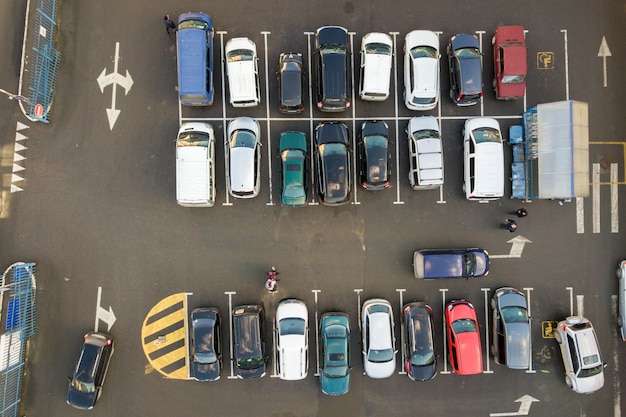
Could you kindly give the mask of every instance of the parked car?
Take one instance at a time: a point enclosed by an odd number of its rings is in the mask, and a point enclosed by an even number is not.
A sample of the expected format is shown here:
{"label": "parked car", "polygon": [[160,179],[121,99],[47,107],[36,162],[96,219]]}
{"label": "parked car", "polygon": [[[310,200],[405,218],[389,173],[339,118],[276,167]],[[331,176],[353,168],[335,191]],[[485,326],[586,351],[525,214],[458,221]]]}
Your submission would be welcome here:
{"label": "parked car", "polygon": [[414,252],[413,264],[415,277],[422,279],[459,278],[472,278],[483,277],[487,275],[489,271],[489,256],[487,250],[476,248],[470,248],[466,249],[423,249]]}
{"label": "parked car", "polygon": [[492,316],[492,338],[491,353],[496,363],[515,369],[528,369],[530,365],[531,333],[530,319],[525,295],[517,289],[510,287],[503,287],[496,290],[491,300]]}
{"label": "parked car", "polygon": [[464,173],[463,189],[468,200],[494,200],[500,198],[504,195],[504,151],[502,137],[499,124],[496,119],[479,117],[466,120],[463,131]]}
{"label": "parked car", "polygon": [[351,153],[349,149],[349,133],[346,125],[340,122],[325,122],[320,124],[316,127],[315,136],[315,140],[317,172],[317,191],[321,204],[334,206],[345,204],[350,200],[351,188]]}
{"label": "parked car", "polygon": [[279,302],[276,312],[277,346],[277,366],[279,373],[279,377],[284,380],[297,380],[304,379],[307,375],[309,363],[308,354],[308,311],[306,305],[302,301],[294,299],[286,299]]}
{"label": "parked car", "polygon": [[222,366],[221,329],[221,322],[219,310],[216,308],[195,308],[191,314],[191,349],[192,353],[191,362],[191,366],[194,379],[201,381],[215,381],[219,379]]}
{"label": "parked car", "polygon": [[320,382],[322,393],[329,395],[342,395],[348,392],[350,385],[350,327],[349,318],[347,314],[339,312],[324,313],[321,318],[320,331],[321,346],[320,359]]}
{"label": "parked car", "polygon": [[178,91],[179,100],[182,105],[195,106],[203,106],[212,105],[214,98],[213,73],[213,43],[214,31],[212,18],[204,13],[190,12],[179,15],[178,26],[176,31],[177,45]]}
{"label": "parked car", "polygon": [[233,357],[237,377],[243,379],[262,378],[266,373],[266,368],[267,360],[265,347],[264,326],[264,308],[260,305],[242,305],[234,308],[232,312]]}
{"label": "parked car", "polygon": [[348,32],[345,28],[337,26],[324,26],[317,30],[315,36],[316,100],[318,108],[323,111],[330,112],[345,111],[350,105],[352,86],[351,53],[348,40]]}
{"label": "parked car", "polygon": [[407,34],[405,38],[404,51],[404,103],[409,110],[429,110],[435,108],[439,102],[440,68],[439,37],[434,32],[426,30],[415,30]]}
{"label": "parked car", "polygon": [[260,128],[258,122],[254,119],[247,117],[236,117],[228,125],[227,135],[229,176],[228,186],[229,192],[233,197],[242,198],[251,198],[257,196],[260,190],[260,160],[261,156],[260,145]]}
{"label": "parked car", "polygon": [[412,117],[409,121],[407,128],[409,155],[409,181],[411,186],[414,190],[423,189],[430,189],[442,186],[444,182],[443,149],[439,126],[436,118],[432,116]]}
{"label": "parked car", "polygon": [[461,299],[450,301],[447,305],[445,312],[448,354],[450,364],[454,372],[460,375],[469,375],[481,373],[483,369],[482,358],[482,352],[479,329],[475,308],[470,302]]}
{"label": "parked car", "polygon": [[494,58],[494,75],[493,86],[496,94],[496,98],[500,100],[506,100],[517,99],[525,95],[527,68],[527,51],[525,40],[524,28],[521,26],[500,26],[496,30],[492,39]]}
{"label": "parked car", "polygon": [[255,43],[249,39],[243,38],[233,38],[228,41],[225,46],[226,64],[226,70],[230,95],[230,102],[233,107],[249,107],[258,105],[260,102],[260,94],[257,52]]}
{"label": "parked car", "polygon": [[305,133],[294,131],[281,133],[279,144],[279,149],[281,161],[281,203],[285,206],[297,207],[306,205],[307,193],[308,188],[307,183],[306,174],[308,147]]}
{"label": "parked car", "polygon": [[469,34],[459,34],[452,37],[449,42],[447,48],[447,53],[449,62],[450,84],[450,97],[457,106],[468,106],[476,104],[482,98],[482,70],[480,46],[478,39],[475,35]]}
{"label": "parked car", "polygon": [[396,356],[393,312],[391,305],[387,300],[381,299],[371,299],[364,302],[362,308],[361,323],[363,358],[364,368],[367,375],[372,378],[385,378],[389,377],[394,373],[396,366],[395,354]]}
{"label": "parked car", "polygon": [[383,121],[367,121],[361,124],[361,135],[359,143],[360,171],[360,182],[363,188],[370,190],[380,190],[389,187],[390,183],[389,179],[390,175],[388,164],[389,155],[388,152],[389,143],[388,136],[388,125]]}
{"label": "parked car", "polygon": [[619,264],[616,273],[619,283],[618,306],[618,313],[616,317],[616,323],[620,331],[621,340],[626,341],[626,273],[626,260],[622,260]]}
{"label": "parked car", "polygon": [[405,340],[403,345],[405,362],[404,365],[405,371],[410,379],[414,380],[423,381],[430,380],[436,376],[437,364],[437,356],[434,350],[434,335],[432,313],[432,308],[424,302],[414,302],[405,305],[403,309],[404,321]]}
{"label": "parked car", "polygon": [[210,207],[214,205],[215,197],[215,152],[214,147],[215,139],[213,127],[209,124],[200,122],[182,122],[176,140],[176,196],[178,204],[185,207]]}
{"label": "parked car", "polygon": [[388,98],[393,54],[393,46],[391,37],[384,33],[373,32],[367,34],[362,38],[360,55],[361,59],[359,90],[359,95],[362,100],[369,101],[382,101]]}
{"label": "parked car", "polygon": [[598,340],[592,324],[588,319],[578,316],[570,316],[559,322],[553,334],[560,347],[565,369],[565,383],[576,393],[592,393],[602,388],[604,384],[604,377],[603,370],[606,365],[602,362]]}
{"label": "parked car", "polygon": [[303,59],[301,53],[281,53],[279,57],[279,110],[282,113],[295,114],[304,112],[304,85],[305,81],[303,67]]}
{"label": "parked car", "polygon": [[78,409],[92,409],[95,405],[101,394],[111,358],[114,352],[114,343],[110,335],[99,332],[90,332],[85,334],[83,344],[79,358],[72,377],[70,379],[66,403]]}

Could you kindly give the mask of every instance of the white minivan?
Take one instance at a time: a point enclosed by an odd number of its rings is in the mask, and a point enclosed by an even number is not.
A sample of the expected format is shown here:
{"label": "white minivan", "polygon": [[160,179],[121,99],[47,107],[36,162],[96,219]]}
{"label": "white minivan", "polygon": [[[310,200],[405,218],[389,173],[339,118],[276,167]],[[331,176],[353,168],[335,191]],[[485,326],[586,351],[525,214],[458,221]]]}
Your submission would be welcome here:
{"label": "white minivan", "polygon": [[392,41],[389,35],[382,33],[373,32],[365,35],[362,40],[360,55],[361,57],[360,76],[359,95],[362,100],[369,101],[382,101],[388,98],[392,63]]}
{"label": "white minivan", "polygon": [[464,182],[463,186],[467,200],[494,200],[500,198],[504,195],[504,155],[502,137],[498,121],[491,118],[472,118],[465,121],[463,146],[464,154]]}
{"label": "white minivan", "polygon": [[230,102],[233,107],[251,107],[260,104],[260,96],[258,66],[258,58],[255,43],[249,39],[241,37],[242,38],[232,38],[225,44],[226,69],[228,80],[230,96]]}
{"label": "white minivan", "polygon": [[214,132],[211,124],[196,122],[185,122],[180,126],[176,142],[176,195],[178,204],[187,207],[210,207],[214,205],[215,197],[215,171]]}

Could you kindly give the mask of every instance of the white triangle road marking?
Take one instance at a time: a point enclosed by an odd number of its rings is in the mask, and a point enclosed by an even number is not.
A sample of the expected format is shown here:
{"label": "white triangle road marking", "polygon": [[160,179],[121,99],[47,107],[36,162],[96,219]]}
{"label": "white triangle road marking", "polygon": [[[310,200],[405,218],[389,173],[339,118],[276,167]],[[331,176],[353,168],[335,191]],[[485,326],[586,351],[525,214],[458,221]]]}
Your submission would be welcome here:
{"label": "white triangle road marking", "polygon": [[24,178],[19,176],[15,174],[12,174],[11,182],[13,183],[19,181],[24,181]]}
{"label": "white triangle road marking", "polygon": [[22,161],[23,160],[27,158],[24,156],[15,152],[14,153],[14,162]]}
{"label": "white triangle road marking", "polygon": [[28,148],[18,143],[15,143],[15,147],[14,151],[17,152],[28,149]]}
{"label": "white triangle road marking", "polygon": [[29,126],[22,123],[18,121],[16,127],[16,131],[17,131],[29,128]]}
{"label": "white triangle road marking", "polygon": [[10,192],[12,193],[16,192],[23,191],[23,189],[13,184],[11,184],[11,188]]}
{"label": "white triangle road marking", "polygon": [[25,170],[25,168],[20,165],[14,163],[13,166],[12,171],[13,173]]}

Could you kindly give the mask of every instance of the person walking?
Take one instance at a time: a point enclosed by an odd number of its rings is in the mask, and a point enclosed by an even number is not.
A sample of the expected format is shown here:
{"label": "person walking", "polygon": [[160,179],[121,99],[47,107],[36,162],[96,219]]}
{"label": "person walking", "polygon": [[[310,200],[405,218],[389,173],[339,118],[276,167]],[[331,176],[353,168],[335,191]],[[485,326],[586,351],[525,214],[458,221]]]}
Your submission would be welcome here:
{"label": "person walking", "polygon": [[277,291],[276,285],[278,280],[277,277],[278,273],[273,265],[271,269],[268,273],[267,272],[268,278],[265,283],[265,287],[268,291],[273,292]]}
{"label": "person walking", "polygon": [[169,15],[165,15],[163,19],[164,19],[164,24],[166,28],[166,31],[169,36],[170,33],[170,29],[172,29],[172,32],[176,32],[177,29],[176,26],[172,20],[171,20]]}
{"label": "person walking", "polygon": [[502,227],[506,229],[510,232],[513,232],[517,231],[517,224],[515,220],[510,219],[506,219],[505,221],[506,222],[502,224]]}
{"label": "person walking", "polygon": [[528,213],[527,210],[522,207],[514,212],[517,216],[519,218],[527,216]]}

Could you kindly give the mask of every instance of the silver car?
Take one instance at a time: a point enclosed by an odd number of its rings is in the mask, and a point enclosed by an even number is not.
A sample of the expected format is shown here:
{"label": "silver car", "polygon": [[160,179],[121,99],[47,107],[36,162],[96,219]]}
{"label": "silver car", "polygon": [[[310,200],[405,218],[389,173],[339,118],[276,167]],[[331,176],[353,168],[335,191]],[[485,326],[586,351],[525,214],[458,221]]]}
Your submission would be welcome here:
{"label": "silver car", "polygon": [[503,287],[496,290],[491,300],[493,323],[492,322],[493,333],[491,349],[495,362],[513,369],[528,369],[530,364],[531,331],[526,298],[523,293],[512,287]]}
{"label": "silver car", "polygon": [[616,273],[619,283],[618,306],[618,310],[616,318],[616,323],[620,331],[621,339],[626,342],[626,325],[625,321],[626,317],[626,260],[622,260],[619,264]]}
{"label": "silver car", "polygon": [[364,302],[362,309],[362,324],[361,328],[362,336],[363,361],[366,374],[372,378],[385,378],[389,377],[394,373],[396,366],[395,356],[397,351],[395,349],[394,321],[391,304],[387,300],[381,299],[371,299]]}
{"label": "silver car", "polygon": [[592,393],[602,388],[604,384],[603,364],[595,331],[590,321],[584,317],[576,316],[570,316],[559,322],[554,335],[556,340],[559,344],[565,368],[565,381],[568,387],[578,393]]}
{"label": "silver car", "polygon": [[260,147],[260,130],[259,123],[254,119],[247,117],[237,117],[228,124],[227,136],[228,174],[229,177],[228,186],[229,193],[234,197],[241,198],[251,198],[257,196],[260,190],[260,160],[261,156]]}

